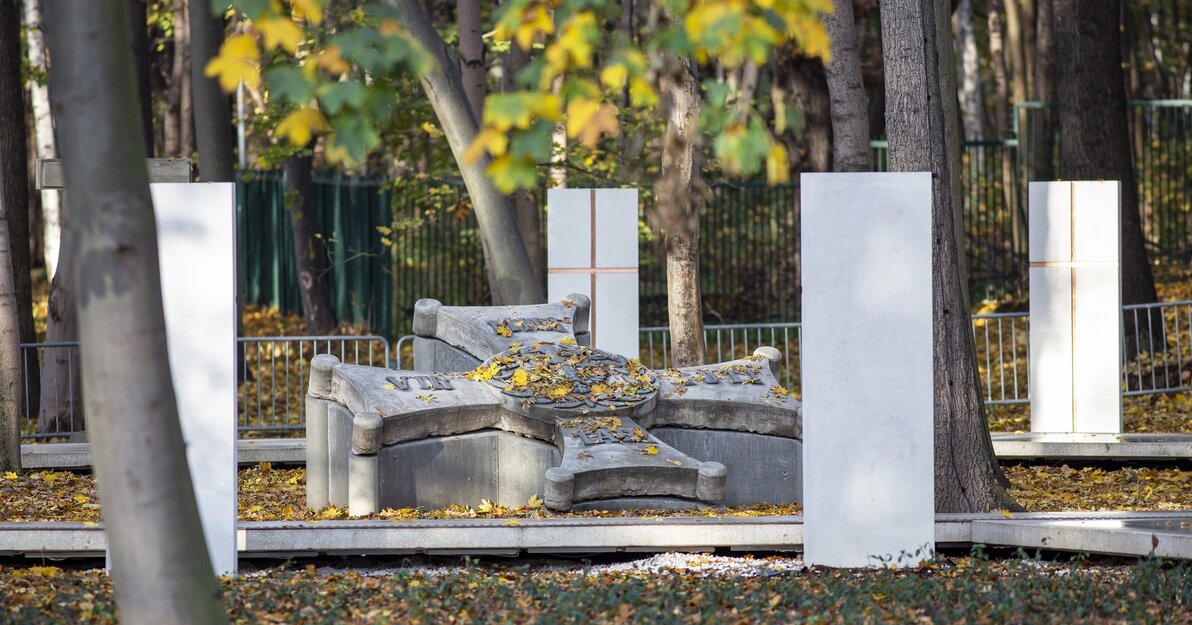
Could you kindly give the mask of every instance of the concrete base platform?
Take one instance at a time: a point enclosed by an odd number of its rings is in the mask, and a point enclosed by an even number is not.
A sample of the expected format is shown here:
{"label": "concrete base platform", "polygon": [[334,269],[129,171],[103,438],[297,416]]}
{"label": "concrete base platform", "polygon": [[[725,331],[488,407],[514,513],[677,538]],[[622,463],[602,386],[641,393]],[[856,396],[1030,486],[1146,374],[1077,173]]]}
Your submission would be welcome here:
{"label": "concrete base platform", "polygon": [[1059,460],[1174,461],[1192,460],[1192,434],[1052,434],[1030,433],[993,433],[992,437],[995,453],[1000,460],[1029,460],[1038,459]]}
{"label": "concrete base platform", "polygon": [[[803,524],[800,516],[774,516],[770,517],[594,518],[423,520],[396,523],[389,521],[240,522],[236,538],[241,558],[313,557],[322,555],[449,554],[470,555],[566,554],[615,552],[706,551],[721,549],[740,551],[803,551]],[[935,535],[938,546],[965,548],[973,543],[1101,554],[1144,556],[1152,552],[1163,558],[1192,559],[1192,511],[1170,512],[1027,513],[1007,519],[1001,514],[941,514],[936,516]],[[102,557],[107,546],[102,526],[63,522],[0,523],[0,555],[45,558]]]}

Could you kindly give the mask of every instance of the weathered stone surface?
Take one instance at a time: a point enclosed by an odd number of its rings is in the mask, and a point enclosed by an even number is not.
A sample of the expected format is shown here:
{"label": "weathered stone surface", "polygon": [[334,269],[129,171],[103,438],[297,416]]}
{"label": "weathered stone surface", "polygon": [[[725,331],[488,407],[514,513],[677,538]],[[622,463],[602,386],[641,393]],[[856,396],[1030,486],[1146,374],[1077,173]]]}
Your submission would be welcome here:
{"label": "weathered stone surface", "polygon": [[420,337],[437,339],[483,361],[517,343],[528,345],[535,342],[556,342],[567,336],[579,342],[586,342],[590,301],[586,295],[572,294],[561,302],[531,305],[474,307],[458,307],[444,306],[434,299],[423,299],[416,302],[413,327],[414,333]]}
{"label": "weathered stone surface", "polygon": [[[648,507],[691,507],[724,501],[731,474],[722,459],[740,467],[742,492],[733,502],[791,501],[797,498],[800,419],[799,404],[777,385],[772,369],[777,353],[760,350],[754,357],[706,367],[652,373],[635,360],[578,345],[570,336],[559,341],[513,345],[466,373],[420,373],[341,364],[326,356],[314,364],[308,403],[318,414],[309,423],[308,439],[317,473],[309,484],[308,504],[348,505],[352,515],[367,514],[385,507],[437,507],[486,499],[506,505],[520,505],[536,494],[555,510],[604,505],[613,507],[648,502]],[[648,431],[655,425],[667,425],[672,438],[707,456],[684,453]],[[744,440],[746,453],[733,449]],[[771,461],[766,454],[784,454]]]}
{"label": "weathered stone surface", "polygon": [[440,372],[464,372],[475,368],[481,364],[482,360],[460,349],[438,339],[415,336],[413,340],[413,368],[417,371]]}
{"label": "weathered stone surface", "polygon": [[802,500],[802,443],[799,439],[732,431],[668,427],[656,427],[649,430],[651,434],[675,449],[691,457],[723,464],[728,472],[724,498],[718,503],[728,506],[765,502],[777,504],[794,503]]}

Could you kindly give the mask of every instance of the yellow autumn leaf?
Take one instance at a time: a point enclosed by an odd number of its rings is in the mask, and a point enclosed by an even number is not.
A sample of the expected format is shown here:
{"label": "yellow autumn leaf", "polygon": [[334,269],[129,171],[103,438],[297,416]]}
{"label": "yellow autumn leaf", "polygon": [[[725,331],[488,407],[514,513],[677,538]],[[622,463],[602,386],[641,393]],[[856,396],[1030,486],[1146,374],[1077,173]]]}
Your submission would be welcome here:
{"label": "yellow autumn leaf", "polygon": [[58,575],[62,570],[55,566],[31,566],[26,569],[28,574],[43,577],[53,577]]}
{"label": "yellow autumn leaf", "polygon": [[659,448],[655,445],[650,445],[645,448],[645,453],[649,455],[657,455],[659,452]]}
{"label": "yellow autumn leaf", "polygon": [[19,478],[18,474],[12,471],[8,471],[3,474],[3,479],[8,480],[18,480]]}
{"label": "yellow autumn leaf", "polygon": [[315,26],[322,22],[324,13],[323,8],[324,0],[291,0],[291,4],[296,16],[305,19]]}
{"label": "yellow autumn leaf", "polygon": [[576,340],[572,337],[568,336],[569,337],[563,337],[559,342],[560,344],[567,345],[575,345],[577,344]]}
{"label": "yellow autumn leaf", "polygon": [[260,69],[259,65],[260,53],[255,41],[250,35],[238,34],[227,38],[221,45],[218,55],[211,60],[204,69],[204,75],[210,78],[217,78],[222,89],[226,92],[233,92],[242,80],[249,87],[258,87],[260,80]]}
{"label": "yellow autumn leaf", "polygon": [[554,33],[554,23],[545,7],[541,5],[536,5],[526,14],[514,33],[514,38],[520,48],[528,51],[531,47],[534,39],[538,32],[549,34]]}
{"label": "yellow autumn leaf", "polygon": [[393,384],[386,384],[381,387],[384,390],[388,391],[395,390],[396,386]]}
{"label": "yellow autumn leaf", "polygon": [[514,386],[519,387],[524,387],[529,381],[529,373],[523,369],[518,368],[513,374],[511,381]]}
{"label": "yellow autumn leaf", "polygon": [[402,34],[404,30],[399,21],[395,19],[386,19],[379,22],[377,29],[378,33],[385,37],[390,37]]}
{"label": "yellow autumn leaf", "polygon": [[85,495],[79,494],[74,496],[73,498],[76,503],[83,504],[88,503],[90,498]]}
{"label": "yellow autumn leaf", "polygon": [[301,147],[307,145],[316,132],[322,132],[330,129],[325,116],[319,111],[310,107],[302,107],[290,113],[278,123],[276,130],[277,134],[287,137],[293,145]]}
{"label": "yellow autumn leaf", "polygon": [[482,499],[480,504],[477,508],[477,511],[483,513],[491,513],[494,509],[494,504],[490,500],[486,499]]}
{"label": "yellow autumn leaf", "polygon": [[515,519],[514,519],[505,523],[506,527],[507,526],[515,527],[520,525],[519,521]]}
{"label": "yellow autumn leaf", "polygon": [[332,45],[320,50],[312,59],[312,63],[307,65],[307,67],[316,67],[332,75],[338,75],[346,73],[350,70],[350,65],[341,57],[341,50],[339,46]]}
{"label": "yellow autumn leaf", "polygon": [[788,182],[790,177],[790,170],[788,153],[785,147],[780,143],[774,141],[767,153],[766,161],[767,175],[768,180],[771,184]]}
{"label": "yellow autumn leaf", "polygon": [[550,397],[559,398],[566,396],[570,391],[570,387],[563,385],[559,385],[561,386],[556,386],[549,389],[548,394]]}
{"label": "yellow autumn leaf", "polygon": [[496,333],[501,336],[508,338],[512,336],[512,330],[508,327],[503,325],[496,328]]}
{"label": "yellow autumn leaf", "polygon": [[578,98],[568,103],[567,126],[568,137],[577,138],[589,149],[595,148],[602,134],[606,133],[616,135],[619,131],[619,124],[617,120],[617,110],[613,105],[601,103],[596,100],[585,98]]}
{"label": "yellow autumn leaf", "polygon": [[1014,518],[1013,514],[1007,509],[1002,509],[998,511],[1006,518]]}
{"label": "yellow autumn leaf", "polygon": [[303,30],[289,18],[283,17],[268,17],[254,23],[254,28],[262,34],[265,48],[270,51],[280,47],[292,54],[297,52],[298,45],[303,41]]}
{"label": "yellow autumn leaf", "polygon": [[618,90],[622,88],[628,77],[628,70],[625,65],[613,63],[609,65],[602,70],[600,74],[600,79],[603,84],[610,89]]}
{"label": "yellow autumn leaf", "polygon": [[537,494],[532,494],[529,499],[527,503],[527,508],[539,508],[543,507],[543,500],[536,495]]}
{"label": "yellow autumn leaf", "polygon": [[465,163],[472,164],[480,160],[487,153],[497,157],[506,153],[508,142],[506,135],[492,128],[486,128],[478,134],[464,154]]}

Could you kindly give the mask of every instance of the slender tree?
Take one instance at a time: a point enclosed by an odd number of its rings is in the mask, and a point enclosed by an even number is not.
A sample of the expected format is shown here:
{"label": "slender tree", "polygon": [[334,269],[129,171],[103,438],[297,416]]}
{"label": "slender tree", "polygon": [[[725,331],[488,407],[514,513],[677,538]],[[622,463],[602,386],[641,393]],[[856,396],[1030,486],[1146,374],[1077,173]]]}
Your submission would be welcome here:
{"label": "slender tree", "polygon": [[312,152],[308,149],[299,154],[289,157],[285,162],[284,167],[287,195],[286,200],[291,219],[296,268],[306,330],[308,334],[317,336],[331,334],[338,325],[330,294],[330,261],[328,257],[324,238],[319,237],[313,201],[315,194]]}
{"label": "slender tree", "polygon": [[[1054,7],[1053,0],[1037,0],[1036,10],[1035,73],[1035,100],[1054,102],[1056,95],[1054,16]],[[1055,166],[1054,157],[1056,124],[1053,110],[1035,112],[1035,122],[1028,125],[1032,134],[1030,159],[1032,167],[1031,180],[1040,181],[1055,179]]]}
{"label": "slender tree", "polygon": [[10,208],[7,212],[13,280],[17,301],[17,317],[21,342],[34,342],[36,338],[32,312],[31,255],[29,220],[28,139],[21,73],[20,35],[21,15],[19,1],[15,1],[5,9],[4,38],[0,52],[4,57],[0,62],[0,125],[7,127],[2,131],[7,137],[0,160],[9,171],[4,174],[5,184],[12,184],[12,188],[5,191]]}
{"label": "slender tree", "polygon": [[[21,471],[20,432],[23,390],[22,385],[21,332],[18,309],[27,304],[20,296],[17,276],[19,263],[14,263],[14,257],[20,253],[17,243],[20,238],[24,238],[26,260],[28,255],[28,232],[20,233],[12,224],[23,220],[18,215],[24,215],[27,224],[28,198],[25,121],[20,76],[20,8],[17,0],[0,0],[0,471]],[[25,260],[26,282],[29,277]]]}
{"label": "slender tree", "polygon": [[827,82],[831,100],[831,108],[833,147],[833,171],[867,171],[871,169],[869,150],[869,123],[866,93],[862,78],[852,0],[834,0],[835,13],[825,16],[825,22],[831,41],[831,58],[826,67]]}
{"label": "slender tree", "polygon": [[468,102],[477,121],[481,120],[486,90],[485,86],[486,74],[485,54],[486,48],[483,39],[480,4],[479,0],[457,0],[456,5],[457,24],[459,39],[459,60],[461,79]]}
{"label": "slender tree", "polygon": [[126,5],[131,36],[130,43],[135,66],[135,76],[142,132],[147,155],[154,155],[155,138],[153,124],[152,93],[150,82],[150,56],[148,40],[147,0],[127,0]]}
{"label": "slender tree", "polygon": [[77,277],[83,384],[86,389],[86,418],[111,557],[115,594],[122,622],[135,625],[169,623],[227,623],[220,588],[209,561],[187,464],[167,352],[155,223],[139,121],[127,22],[122,0],[49,0],[46,20],[54,25],[49,41],[54,62],[51,75],[53,107],[62,141],[66,183],[78,238]]}
{"label": "slender tree", "polygon": [[955,178],[959,176],[959,134],[954,107],[950,118],[946,102],[956,103],[946,81],[953,78],[948,0],[884,0],[880,7],[886,66],[887,117],[891,171],[930,171],[933,175],[933,289],[936,509],[940,512],[975,512],[1018,507],[1005,490],[1006,483],[994,455],[979,388],[973,339],[959,260],[961,252],[955,233]]}
{"label": "slender tree", "polygon": [[984,107],[984,97],[980,75],[980,61],[975,33],[972,0],[959,0],[953,15],[953,28],[955,35],[956,56],[962,61],[958,66],[959,102],[963,123],[965,140],[983,140],[987,134],[987,125]]}
{"label": "slender tree", "polygon": [[[519,190],[512,197],[518,228],[530,259],[532,270],[540,282],[545,278],[545,250],[542,232],[541,210],[533,191]],[[517,76],[530,62],[529,54],[519,46],[513,44],[503,58],[502,77],[502,90],[509,93],[518,89]]]}
{"label": "slender tree", "polygon": [[[1122,299],[1126,305],[1158,301],[1154,280],[1144,243],[1128,134],[1127,104],[1120,53],[1119,3],[1113,0],[1055,0],[1056,80],[1062,177],[1071,180],[1116,180],[1120,182],[1121,210]],[[1162,318],[1158,314],[1154,320],[1140,319],[1138,335],[1143,337],[1139,346],[1134,339],[1133,319],[1127,315],[1127,352],[1132,355],[1151,344],[1163,345]],[[1149,336],[1148,327],[1156,332]]]}
{"label": "slender tree", "polygon": [[209,3],[198,0],[188,3],[188,23],[190,31],[191,80],[197,145],[199,156],[199,175],[201,180],[207,182],[235,182],[235,165],[233,151],[231,113],[229,99],[220,89],[216,80],[205,75],[204,69],[217,52],[224,38],[224,20],[211,12]]}
{"label": "slender tree", "polygon": [[699,223],[705,192],[702,179],[699,123],[701,96],[694,61],[684,57],[668,56],[670,86],[665,90],[663,112],[666,122],[661,173],[655,185],[656,201],[651,217],[663,234],[666,253],[668,309],[672,345],[671,360],[675,368],[703,364],[706,359],[706,346],[703,327],[701,290],[699,281],[700,233]]}
{"label": "slender tree", "polygon": [[[57,158],[56,144],[50,107],[48,90],[46,54],[41,15],[41,0],[24,0],[24,10],[27,56],[29,67],[33,76],[29,82],[30,101],[34,119],[36,158],[43,160]],[[60,193],[56,189],[41,192],[42,234],[45,266],[47,271],[47,279],[52,279],[55,275],[59,258],[60,224]]]}
{"label": "slender tree", "polygon": [[512,207],[507,197],[501,194],[485,172],[489,159],[470,161],[463,156],[477,134],[478,126],[464,91],[457,62],[430,21],[423,6],[415,0],[385,0],[401,12],[403,22],[412,37],[436,59],[436,65],[420,79],[458,165],[478,220],[482,238],[489,242],[494,278],[493,290],[505,303],[536,303],[546,300],[540,279],[535,275],[519,231]]}

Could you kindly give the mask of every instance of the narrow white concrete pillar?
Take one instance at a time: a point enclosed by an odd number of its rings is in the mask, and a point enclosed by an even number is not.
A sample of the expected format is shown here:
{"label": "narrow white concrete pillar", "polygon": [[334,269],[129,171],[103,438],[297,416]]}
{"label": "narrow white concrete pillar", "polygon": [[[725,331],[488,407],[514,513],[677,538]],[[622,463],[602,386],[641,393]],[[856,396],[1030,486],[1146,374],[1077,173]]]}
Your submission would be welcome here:
{"label": "narrow white concrete pillar", "polygon": [[163,299],[170,364],[189,467],[207,545],[216,574],[233,575],[237,569],[237,482],[236,325],[237,305],[235,215],[235,186],[231,183],[155,183],[150,185],[157,223]]}
{"label": "narrow white concrete pillar", "polygon": [[636,189],[549,189],[547,195],[547,226],[548,301],[559,301],[571,293],[582,293],[591,298],[590,325],[592,345],[603,350],[634,358],[639,357],[638,193]]}
{"label": "narrow white concrete pillar", "polygon": [[1113,181],[1033,182],[1029,185],[1030,370],[1031,432],[1054,433],[1121,433],[1121,358],[1122,314],[1120,272],[1120,207],[1119,182]]}
{"label": "narrow white concrete pillar", "polygon": [[934,554],[932,271],[932,190],[930,173],[833,173],[801,175],[802,310],[804,554],[806,564],[843,567],[912,566]]}

